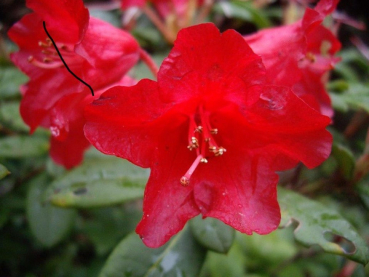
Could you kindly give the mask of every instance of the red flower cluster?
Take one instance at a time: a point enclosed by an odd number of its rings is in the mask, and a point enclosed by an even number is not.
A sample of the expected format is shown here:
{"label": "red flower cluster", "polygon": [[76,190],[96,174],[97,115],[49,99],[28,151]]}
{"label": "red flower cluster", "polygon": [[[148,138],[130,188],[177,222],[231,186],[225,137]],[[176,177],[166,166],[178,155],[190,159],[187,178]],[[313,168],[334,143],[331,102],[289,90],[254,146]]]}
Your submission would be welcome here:
{"label": "red flower cluster", "polygon": [[121,157],[129,160],[138,166],[151,168],[151,174],[146,188],[144,200],[144,215],[136,230],[148,247],[159,247],[181,229],[189,219],[199,214],[217,218],[245,234],[266,234],[277,228],[280,220],[280,212],[276,197],[277,171],[293,168],[300,160],[309,167],[315,167],[329,156],[332,138],[325,128],[331,120],[315,111],[286,87],[269,85],[265,77],[266,72],[261,60],[250,48],[241,35],[231,30],[221,34],[213,24],[204,24],[181,30],[172,50],[161,66],[158,75],[158,81],[142,80],[134,87],[115,87],[105,92],[101,97],[86,108],[85,134],[94,146],[104,153]]}
{"label": "red flower cluster", "polygon": [[[144,215],[136,230],[148,247],[159,247],[184,227],[187,221],[197,215],[216,218],[246,234],[266,234],[276,229],[280,220],[280,212],[276,197],[277,171],[289,169],[301,162],[310,168],[317,166],[329,156],[333,137],[325,129],[330,122],[332,111],[322,78],[337,60],[333,56],[341,45],[330,31],[320,25],[325,16],[334,10],[338,0],[322,0],[314,10],[308,8],[302,20],[288,26],[264,30],[252,36],[243,37],[232,29],[221,34],[213,24],[203,24],[181,30],[173,48],[160,67],[157,81],[142,80],[135,86],[133,80],[123,76],[138,60],[140,52],[137,42],[127,33],[97,19],[91,18],[80,0],[55,1],[39,0],[27,0],[27,5],[35,12],[26,16],[9,31],[9,35],[21,49],[12,55],[13,62],[31,78],[23,88],[22,116],[33,132],[39,125],[50,129],[52,134],[50,153],[54,160],[69,168],[80,163],[84,151],[89,144],[85,137],[103,153],[124,158],[139,166],[151,168],[151,174],[144,195]],[[65,69],[41,26],[44,20],[71,70],[94,87],[97,100],[93,101],[90,91]],[[164,17],[174,8],[179,16],[189,1],[152,0]],[[135,5],[142,6],[146,1],[122,1],[124,7]]]}
{"label": "red flower cluster", "polygon": [[49,32],[52,36],[71,70],[94,88],[97,96],[105,89],[121,82],[124,75],[137,61],[139,57],[139,45],[130,34],[114,27],[98,19],[90,18],[88,11],[80,0],[56,1],[38,0],[27,0],[27,6],[35,12],[25,16],[11,28],[8,35],[21,49],[11,55],[12,61],[24,72],[29,76],[30,80],[22,89],[23,95],[20,111],[24,120],[30,127],[32,132],[40,125],[50,129],[52,133],[51,146],[51,154],[54,160],[68,168],[81,163],[83,152],[89,145],[83,134],[84,119],[83,114],[83,107],[93,100],[88,89],[70,74],[65,68],[43,28],[43,21],[45,21]]}
{"label": "red flower cluster", "polygon": [[269,84],[284,85],[292,87],[293,92],[320,112],[330,117],[334,114],[329,96],[325,88],[324,74],[332,69],[334,64],[338,62],[339,58],[333,56],[340,48],[340,43],[330,30],[320,25],[324,18],[334,10],[339,0],[326,0],[318,3],[314,10],[307,9],[302,20],[290,25],[275,28],[265,29],[253,35],[244,37],[255,53],[261,56],[264,64],[267,69],[267,76]]}

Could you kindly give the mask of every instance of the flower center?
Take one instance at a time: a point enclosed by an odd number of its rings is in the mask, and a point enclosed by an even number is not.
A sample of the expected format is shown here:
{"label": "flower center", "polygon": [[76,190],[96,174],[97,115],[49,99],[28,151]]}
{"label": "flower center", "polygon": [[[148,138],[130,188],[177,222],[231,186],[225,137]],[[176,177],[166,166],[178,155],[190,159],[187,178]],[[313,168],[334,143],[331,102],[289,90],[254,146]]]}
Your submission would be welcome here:
{"label": "flower center", "polygon": [[[41,61],[37,59],[33,56],[32,55],[28,57],[28,61],[32,64],[40,68],[47,69],[48,69],[56,68],[64,66],[61,60],[50,39],[48,38],[47,37],[45,41],[39,41],[38,45],[40,46],[41,50],[41,52],[44,56]],[[70,60],[75,56],[74,52],[70,46],[69,47],[64,44],[59,44],[58,47],[59,50],[65,61],[66,60]]]}
{"label": "flower center", "polygon": [[209,120],[209,115],[204,112],[200,105],[198,114],[198,118],[195,119],[195,116],[191,116],[190,119],[188,138],[189,145],[186,147],[191,151],[196,150],[197,157],[188,170],[181,178],[180,181],[183,186],[188,186],[191,177],[193,173],[197,167],[200,163],[208,163],[208,158],[213,157],[217,157],[223,155],[226,151],[226,149],[218,146],[214,138],[214,135],[218,134],[218,129],[211,126]]}

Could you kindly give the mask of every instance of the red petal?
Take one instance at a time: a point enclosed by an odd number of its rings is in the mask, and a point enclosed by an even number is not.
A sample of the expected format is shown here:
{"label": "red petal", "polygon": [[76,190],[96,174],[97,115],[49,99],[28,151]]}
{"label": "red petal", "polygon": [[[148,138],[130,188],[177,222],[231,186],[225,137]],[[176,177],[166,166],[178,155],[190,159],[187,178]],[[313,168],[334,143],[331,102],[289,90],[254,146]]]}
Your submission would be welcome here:
{"label": "red petal", "polygon": [[[310,168],[316,167],[328,157],[331,151],[332,137],[325,127],[330,124],[330,119],[322,115],[311,108],[287,88],[270,86],[265,88],[258,101],[252,106],[242,111],[245,121],[239,124],[245,124],[240,132],[239,137],[242,137],[243,132],[255,133],[258,141],[270,150],[269,155],[281,157],[284,155],[293,161],[301,161]],[[275,165],[274,170],[284,170],[289,169],[290,164],[284,165],[286,159],[283,157],[283,163]],[[243,144],[245,148],[248,145]]]}
{"label": "red petal", "polygon": [[149,167],[153,162],[152,158],[155,153],[160,136],[165,131],[167,122],[159,121],[161,116],[169,108],[161,102],[156,82],[145,79],[139,82],[136,86],[130,87],[115,87],[105,92],[101,97],[90,105],[86,107],[86,115],[87,123],[85,127],[85,133],[87,138],[97,149],[106,154],[114,155],[125,158],[142,167]]}
{"label": "red petal", "polygon": [[194,190],[195,201],[204,217],[214,217],[219,219],[225,223],[242,232],[250,235],[254,232],[261,234],[267,234],[274,230],[278,227],[280,220],[280,212],[276,192],[276,187],[278,180],[278,176],[270,170],[270,166],[263,157],[257,154],[255,156],[252,151],[248,152],[241,151],[236,145],[227,145],[227,153],[223,156],[212,159],[198,171],[191,181],[196,182]]}
{"label": "red petal", "polygon": [[233,30],[229,30],[221,34],[214,24],[208,23],[187,28],[180,31],[174,46],[168,57],[163,61],[158,74],[159,85],[163,96],[167,101],[184,101],[194,97],[212,98],[216,97],[215,92],[221,93],[221,97],[232,99],[234,97],[248,97],[240,95],[239,91],[254,85],[259,84],[264,80],[264,68],[259,57],[255,55],[239,34]]}
{"label": "red petal", "polygon": [[77,43],[82,36],[87,27],[89,18],[89,12],[84,6],[83,1],[79,0],[58,0],[54,1],[44,0],[27,0],[27,6],[42,18],[42,20],[46,22],[47,30],[54,35],[52,35],[54,40],[59,41],[59,40],[71,43]]}
{"label": "red petal", "polygon": [[83,129],[85,122],[83,111],[86,104],[92,101],[92,96],[85,97],[86,94],[77,93],[66,96],[59,100],[53,109],[51,116],[51,124],[50,129],[52,134],[51,141],[50,155],[56,163],[60,164],[69,169],[81,163],[83,158],[83,154],[90,144],[84,136]]}
{"label": "red petal", "polygon": [[43,74],[39,78],[31,80],[27,85],[27,88],[21,102],[20,111],[23,119],[31,128],[32,133],[45,118],[48,114],[50,110],[60,98],[71,93],[76,92],[81,83],[68,73],[63,73],[64,67],[62,72],[60,69],[48,70],[43,70]]}
{"label": "red petal", "polygon": [[[76,47],[75,51],[89,62],[95,69],[95,71],[100,71],[100,72],[109,70],[109,74],[104,74],[104,78],[109,80],[112,79],[118,79],[134,66],[139,58],[139,46],[137,42],[130,34],[111,25],[110,24],[95,18],[91,18],[87,30],[83,39]],[[105,83],[109,83],[109,81],[105,81]]]}
{"label": "red petal", "polygon": [[160,142],[156,145],[159,149],[155,166],[152,167],[151,175],[145,190],[144,205],[143,209],[144,213],[141,221],[135,230],[141,237],[146,246],[153,247],[159,247],[169,240],[172,236],[181,230],[189,219],[199,214],[200,212],[195,203],[193,196],[193,186],[183,187],[180,182],[180,178],[188,169],[194,159],[193,153],[186,148],[187,130],[184,124],[182,129],[177,126],[169,126],[167,130],[167,134],[162,134]]}
{"label": "red petal", "polygon": [[256,54],[260,55],[267,70],[267,74],[269,83],[279,85],[291,86],[300,80],[301,76],[298,64],[298,61],[305,57],[306,51],[306,40],[300,26],[301,22],[296,23],[291,25],[275,28],[266,29],[250,36],[246,36],[245,39]]}

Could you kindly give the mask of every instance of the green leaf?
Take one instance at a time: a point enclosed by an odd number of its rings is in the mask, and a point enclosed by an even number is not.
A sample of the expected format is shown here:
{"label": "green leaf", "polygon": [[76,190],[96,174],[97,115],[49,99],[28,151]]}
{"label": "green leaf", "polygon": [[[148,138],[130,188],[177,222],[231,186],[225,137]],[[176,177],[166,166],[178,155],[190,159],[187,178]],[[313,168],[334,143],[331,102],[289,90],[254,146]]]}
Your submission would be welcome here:
{"label": "green leaf", "polygon": [[205,268],[200,276],[223,277],[234,277],[245,276],[245,258],[242,249],[238,243],[234,243],[227,254],[228,255],[212,252],[210,251],[208,252],[205,264]]}
{"label": "green leaf", "polygon": [[362,201],[368,210],[369,208],[369,175],[368,175],[365,177],[356,184],[356,187],[355,187]]}
{"label": "green leaf", "polygon": [[367,84],[355,83],[351,82],[353,83],[349,83],[349,88],[347,91],[340,93],[330,93],[332,100],[332,104],[335,109],[345,112],[350,109],[357,110],[362,109],[369,113],[369,85]]}
{"label": "green leaf", "polygon": [[271,26],[271,23],[267,17],[261,9],[256,9],[253,4],[248,2],[242,1],[221,1],[214,5],[214,9],[216,12],[224,14],[226,17],[239,19],[251,22],[255,24],[259,28],[265,28]]}
{"label": "green leaf", "polygon": [[20,85],[24,84],[27,80],[27,77],[15,67],[0,67],[0,100],[5,99],[13,98],[20,95]]}
{"label": "green leaf", "polygon": [[[365,265],[369,262],[369,250],[365,242],[349,222],[344,219],[341,215],[334,210],[326,207],[319,203],[291,191],[279,187],[278,192],[278,199],[281,207],[282,219],[280,226],[284,227],[294,222],[298,222],[298,226],[294,232],[296,240],[306,246],[319,245],[326,252],[341,255]],[[341,245],[330,241],[328,236],[338,236],[342,241],[346,239],[348,246],[355,249],[346,249]]]}
{"label": "green leaf", "polygon": [[210,250],[221,253],[227,253],[230,248],[231,247],[235,237],[235,230],[231,227],[218,220],[214,218],[209,218],[203,219],[199,216],[191,220],[190,225],[193,235],[200,244]]}
{"label": "green leaf", "polygon": [[140,239],[137,234],[131,234],[121,241],[109,257],[100,274],[99,277],[146,277],[150,276],[153,277],[166,276],[170,277],[191,276],[197,276],[201,268],[205,258],[206,250],[198,244],[191,234],[189,228],[186,228],[179,233],[166,244],[159,248],[147,248]]}
{"label": "green leaf", "polygon": [[6,167],[1,164],[0,165],[0,180],[7,176],[9,173],[10,175],[10,173]]}
{"label": "green leaf", "polygon": [[56,208],[49,203],[43,201],[42,196],[49,183],[49,180],[46,174],[42,174],[32,180],[32,181],[29,185],[27,196],[26,208],[27,218],[29,222],[32,233],[44,246],[51,247],[61,241],[68,233],[73,226],[76,213],[76,210]]}
{"label": "green leaf", "polygon": [[0,138],[0,156],[4,158],[15,158],[32,157],[44,155],[48,151],[49,145],[47,138],[39,136],[8,136],[10,137]]}
{"label": "green leaf", "polygon": [[82,165],[66,173],[52,183],[45,195],[46,198],[56,205],[66,207],[94,207],[111,205],[137,199],[143,197],[144,189],[148,176],[149,171],[135,166],[127,161],[113,157],[89,160],[85,161]]}
{"label": "green leaf", "polygon": [[334,143],[332,149],[332,153],[338,164],[341,170],[342,174],[346,180],[351,180],[353,176],[355,167],[355,159],[353,153],[346,147],[340,144],[336,143]]}
{"label": "green leaf", "polygon": [[93,244],[95,250],[99,256],[104,256],[113,250],[117,244],[121,241],[124,236],[134,231],[142,216],[141,208],[135,202],[130,205],[122,205],[111,207],[85,210],[81,232],[87,235],[89,239]]}
{"label": "green leaf", "polygon": [[29,132],[29,128],[23,121],[20,115],[19,108],[19,102],[13,101],[10,101],[6,102],[0,103],[0,120],[2,124],[8,127],[13,130],[18,131]]}

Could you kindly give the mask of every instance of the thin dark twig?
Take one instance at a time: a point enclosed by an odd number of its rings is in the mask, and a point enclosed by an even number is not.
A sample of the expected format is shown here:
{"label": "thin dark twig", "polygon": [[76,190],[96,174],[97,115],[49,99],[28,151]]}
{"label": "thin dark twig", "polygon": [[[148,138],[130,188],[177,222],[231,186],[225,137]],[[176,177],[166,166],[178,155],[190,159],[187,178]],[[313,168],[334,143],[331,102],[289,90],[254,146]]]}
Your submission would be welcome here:
{"label": "thin dark twig", "polygon": [[63,63],[68,71],[77,79],[84,84],[91,90],[92,96],[94,96],[94,92],[91,86],[80,78],[74,73],[69,69],[68,65],[67,65],[58,49],[56,44],[51,36],[48,32],[46,28],[46,24],[44,20],[43,22],[43,26],[45,31],[47,35],[50,39],[60,58]]}

